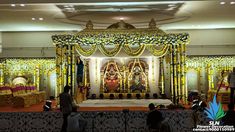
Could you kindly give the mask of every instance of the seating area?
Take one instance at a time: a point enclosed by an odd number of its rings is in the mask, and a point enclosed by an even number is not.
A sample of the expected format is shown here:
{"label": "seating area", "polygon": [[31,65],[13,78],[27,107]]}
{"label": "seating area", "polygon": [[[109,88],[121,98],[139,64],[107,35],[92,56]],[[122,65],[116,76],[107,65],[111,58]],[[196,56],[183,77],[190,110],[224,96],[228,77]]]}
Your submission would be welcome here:
{"label": "seating area", "polygon": [[10,104],[11,105],[14,107],[28,107],[34,104],[37,104],[45,100],[46,93],[44,92],[46,91],[37,91],[35,87],[36,86],[15,86],[13,87],[9,86],[5,85],[7,86],[0,86],[0,106],[6,106]]}
{"label": "seating area", "polygon": [[[109,132],[113,131],[118,132],[149,132],[146,124],[146,120],[147,112],[141,111],[123,111],[124,112],[119,111],[115,111],[111,112],[112,111],[99,112],[95,111],[91,112],[79,112],[80,118],[86,121],[87,125],[85,131],[88,132]],[[7,113],[8,112],[0,113],[0,118],[3,120],[0,120],[0,131],[19,131],[30,132],[34,131],[47,132],[51,131],[55,132],[59,132],[61,128],[63,120],[62,117],[62,113],[58,112],[25,112],[17,113],[19,112]],[[208,125],[208,120],[206,116],[202,113],[198,112],[194,114],[194,112],[190,110],[161,110],[163,116],[171,125],[171,129],[174,132],[187,132],[191,131],[195,127],[194,125],[199,123],[202,125]],[[197,118],[193,117],[197,115]]]}

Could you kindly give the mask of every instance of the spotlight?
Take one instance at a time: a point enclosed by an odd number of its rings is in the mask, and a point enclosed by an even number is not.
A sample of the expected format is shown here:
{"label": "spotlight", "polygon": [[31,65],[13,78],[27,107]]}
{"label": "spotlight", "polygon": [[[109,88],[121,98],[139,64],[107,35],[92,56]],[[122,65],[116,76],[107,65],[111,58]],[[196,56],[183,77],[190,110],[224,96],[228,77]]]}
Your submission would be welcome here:
{"label": "spotlight", "polygon": [[39,18],[40,21],[45,20],[43,18]]}
{"label": "spotlight", "polygon": [[220,2],[221,5],[223,5],[227,2],[221,1],[223,2]]}
{"label": "spotlight", "polygon": [[177,5],[171,4],[169,4],[168,7],[175,7]]}

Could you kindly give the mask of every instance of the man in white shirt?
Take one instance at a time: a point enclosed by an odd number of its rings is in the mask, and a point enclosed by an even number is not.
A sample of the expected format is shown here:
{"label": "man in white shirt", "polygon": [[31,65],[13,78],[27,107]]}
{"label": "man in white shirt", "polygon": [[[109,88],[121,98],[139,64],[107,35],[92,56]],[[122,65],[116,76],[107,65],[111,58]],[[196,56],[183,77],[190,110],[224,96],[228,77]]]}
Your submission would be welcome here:
{"label": "man in white shirt", "polygon": [[228,81],[230,88],[231,92],[230,93],[230,103],[234,104],[234,97],[235,83],[235,67],[233,67],[233,72],[230,73],[228,77]]}

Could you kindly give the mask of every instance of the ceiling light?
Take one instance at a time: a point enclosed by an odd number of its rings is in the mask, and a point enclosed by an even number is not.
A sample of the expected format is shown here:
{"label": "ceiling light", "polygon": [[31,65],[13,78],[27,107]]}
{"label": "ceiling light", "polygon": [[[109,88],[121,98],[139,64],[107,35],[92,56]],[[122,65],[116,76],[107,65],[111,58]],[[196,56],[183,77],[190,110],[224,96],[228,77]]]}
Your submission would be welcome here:
{"label": "ceiling light", "polygon": [[76,9],[72,7],[68,7],[70,8],[64,8],[63,10],[67,12],[76,12]]}
{"label": "ceiling light", "polygon": [[227,2],[220,2],[221,5],[223,5]]}
{"label": "ceiling light", "polygon": [[88,3],[79,3],[80,6],[95,6],[93,5],[98,6],[119,6],[117,7],[121,6],[130,5],[136,6],[143,5],[152,5],[167,4],[173,4],[184,3],[184,1],[180,1],[182,0],[178,1],[152,1],[144,2],[146,1],[136,2],[101,2],[97,3],[99,2],[95,3],[92,2]]}
{"label": "ceiling light", "polygon": [[169,4],[168,7],[175,7],[177,5],[171,4]]}
{"label": "ceiling light", "polygon": [[33,21],[37,19],[33,18],[32,18]]}
{"label": "ceiling light", "polygon": [[15,4],[11,4],[12,8],[13,7],[17,6]]}
{"label": "ceiling light", "polygon": [[21,7],[24,7],[26,5],[24,4],[20,4]]}
{"label": "ceiling light", "polygon": [[171,11],[169,10],[174,10],[175,8],[176,7],[171,7],[165,10]]}
{"label": "ceiling light", "polygon": [[233,2],[230,2],[230,4],[235,4],[234,0]]}
{"label": "ceiling light", "polygon": [[43,18],[39,18],[40,21],[45,20]]}

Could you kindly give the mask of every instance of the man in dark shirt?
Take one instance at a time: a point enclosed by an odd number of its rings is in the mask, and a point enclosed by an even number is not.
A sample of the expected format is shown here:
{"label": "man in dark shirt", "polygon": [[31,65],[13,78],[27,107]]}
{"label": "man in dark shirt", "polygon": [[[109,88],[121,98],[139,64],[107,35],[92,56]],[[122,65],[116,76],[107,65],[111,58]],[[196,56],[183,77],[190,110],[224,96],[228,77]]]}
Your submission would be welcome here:
{"label": "man in dark shirt", "polygon": [[70,94],[69,93],[69,89],[70,91],[71,87],[66,85],[64,88],[64,92],[59,95],[60,101],[60,110],[63,114],[63,121],[64,121],[63,123],[61,132],[66,132],[67,126],[67,118],[70,114],[72,111],[72,98]]}
{"label": "man in dark shirt", "polygon": [[147,116],[147,124],[149,128],[150,131],[153,132],[159,132],[161,123],[162,120],[163,122],[163,118],[161,112],[156,109],[155,108],[154,104],[152,103],[150,104],[149,105],[149,109],[150,111]]}
{"label": "man in dark shirt", "polygon": [[228,109],[229,109],[226,113],[226,115],[222,118],[222,122],[225,123],[222,125],[233,125],[235,128],[235,116],[234,105],[235,104],[231,103],[229,104],[228,105]]}

